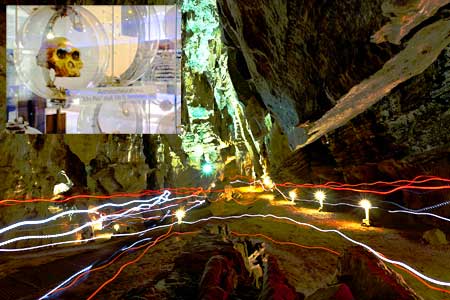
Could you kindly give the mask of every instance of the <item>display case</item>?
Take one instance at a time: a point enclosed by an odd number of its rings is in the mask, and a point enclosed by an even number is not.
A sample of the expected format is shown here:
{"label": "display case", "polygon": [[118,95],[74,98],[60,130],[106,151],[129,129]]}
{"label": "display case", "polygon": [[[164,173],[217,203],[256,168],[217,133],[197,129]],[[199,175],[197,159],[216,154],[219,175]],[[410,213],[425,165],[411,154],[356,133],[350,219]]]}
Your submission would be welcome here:
{"label": "display case", "polygon": [[149,133],[174,134],[179,132],[181,118],[181,12],[177,5],[157,6],[21,6],[7,6],[7,111],[8,129],[13,132],[40,133]]}

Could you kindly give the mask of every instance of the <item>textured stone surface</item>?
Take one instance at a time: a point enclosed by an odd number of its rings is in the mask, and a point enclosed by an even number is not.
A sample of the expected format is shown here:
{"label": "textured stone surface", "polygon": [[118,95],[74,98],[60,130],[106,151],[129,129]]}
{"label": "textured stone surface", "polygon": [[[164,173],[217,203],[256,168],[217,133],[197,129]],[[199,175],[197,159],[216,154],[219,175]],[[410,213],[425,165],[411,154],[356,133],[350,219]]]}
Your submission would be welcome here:
{"label": "textured stone surface", "polygon": [[356,299],[377,300],[375,299],[396,300],[423,300],[410,288],[409,288],[401,276],[391,270],[380,260],[371,253],[359,246],[354,246],[347,249],[340,258],[338,267],[340,280],[348,285]]}
{"label": "textured stone surface", "polygon": [[406,48],[385,63],[383,67],[369,78],[356,85],[345,95],[338,101],[334,107],[327,112],[318,120],[309,126],[307,130],[308,136],[307,141],[298,147],[302,147],[313,142],[331,131],[344,125],[353,118],[366,110],[385,96],[389,94],[394,88],[403,82],[425,71],[436,59],[442,51],[450,42],[450,37],[447,35],[450,30],[450,19],[445,20],[440,20],[422,29],[413,36],[408,42]]}
{"label": "textured stone surface", "polygon": [[258,299],[261,300],[300,300],[304,299],[304,295],[296,292],[294,287],[290,285],[285,276],[279,268],[278,263],[275,257],[269,256],[266,263],[264,265],[264,277],[262,289],[261,293]]}
{"label": "textured stone surface", "polygon": [[403,1],[387,0],[382,4],[383,14],[391,19],[391,20],[372,36],[373,41],[377,43],[388,41],[395,44],[400,44],[402,38],[408,34],[414,27],[423,22],[436,13],[438,9],[447,4],[450,3],[448,0],[439,0],[423,1],[411,0]]}
{"label": "textured stone surface", "polygon": [[217,255],[210,258],[207,263],[200,282],[199,291],[199,299],[204,300],[212,300],[219,299],[223,300],[227,299],[237,285],[237,278],[238,276],[234,268],[233,262],[221,255]]}
{"label": "textured stone surface", "polygon": [[346,284],[338,284],[336,285],[319,289],[313,294],[306,298],[306,300],[354,300],[354,298],[350,289]]}
{"label": "textured stone surface", "polygon": [[448,244],[445,233],[438,229],[427,230],[423,235],[423,239],[429,244],[434,245],[444,245]]}
{"label": "textured stone surface", "polygon": [[[384,19],[381,13],[381,1],[360,2],[324,1],[320,4],[315,1],[261,1],[250,2],[238,1],[218,1],[224,30],[229,43],[241,51],[244,59],[243,63],[251,77],[250,81],[261,98],[266,108],[281,125],[285,134],[291,128],[312,118],[316,118],[334,104],[334,100],[347,91],[354,85],[377,70],[392,55],[394,48],[388,45],[374,45],[369,42],[369,33],[380,27]],[[351,19],[344,17],[350,10],[357,8],[360,13],[351,15]]]}
{"label": "textured stone surface", "polygon": [[[320,140],[290,154],[287,147],[306,140],[291,127],[300,125],[302,130],[309,127],[351,89],[382,68],[384,64],[407,47],[413,50],[416,46],[411,38],[421,30],[438,22],[448,22],[448,4],[444,1],[327,1],[255,1],[251,3],[243,1],[218,1],[218,5],[226,43],[230,54],[230,71],[235,79],[234,84],[246,104],[259,105],[272,114],[273,122],[270,134],[265,136],[261,153],[267,156],[273,177],[282,181],[329,181],[364,182],[383,180],[410,179],[417,175],[430,174],[448,178],[450,158],[450,132],[444,127],[449,123],[450,93],[450,47],[446,47],[425,70],[395,87],[373,106],[341,127],[325,135]],[[433,205],[449,197],[445,192],[437,193],[432,197],[404,192],[387,197],[411,207],[424,207],[424,200]],[[388,24],[404,26],[400,47],[384,42],[377,44],[372,42],[370,36]],[[448,209],[444,207],[438,212],[448,214]],[[403,62],[406,69],[415,65]],[[329,117],[340,119],[339,113]],[[413,28],[407,35],[406,27]],[[429,41],[433,46],[440,41]],[[386,16],[392,10],[395,15]],[[258,102],[250,102],[253,96]],[[425,222],[436,222],[428,218]]]}

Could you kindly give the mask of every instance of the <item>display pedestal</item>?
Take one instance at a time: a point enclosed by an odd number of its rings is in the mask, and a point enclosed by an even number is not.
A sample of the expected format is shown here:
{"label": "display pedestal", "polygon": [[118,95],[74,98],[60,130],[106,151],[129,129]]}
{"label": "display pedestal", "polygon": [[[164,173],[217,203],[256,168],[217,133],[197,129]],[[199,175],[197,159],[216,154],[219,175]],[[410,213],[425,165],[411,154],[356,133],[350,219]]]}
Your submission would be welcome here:
{"label": "display pedestal", "polygon": [[46,115],[46,133],[65,133],[66,131],[66,114],[64,113],[58,113],[54,114]]}

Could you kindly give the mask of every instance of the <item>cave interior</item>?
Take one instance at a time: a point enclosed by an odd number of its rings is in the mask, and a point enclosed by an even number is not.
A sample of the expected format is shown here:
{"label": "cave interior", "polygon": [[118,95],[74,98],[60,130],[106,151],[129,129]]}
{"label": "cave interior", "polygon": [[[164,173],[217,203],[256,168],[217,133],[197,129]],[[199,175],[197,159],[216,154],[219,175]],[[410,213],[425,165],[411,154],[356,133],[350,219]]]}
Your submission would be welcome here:
{"label": "cave interior", "polygon": [[[179,134],[32,135],[0,133],[0,299],[131,299],[388,300],[450,300],[450,122],[450,0],[374,0],[370,1],[308,0],[178,0],[182,13],[182,123]],[[5,99],[5,45],[3,40],[0,59],[1,99]],[[171,1],[137,1],[114,1],[114,4],[166,4]],[[81,0],[74,4],[111,4],[104,1]],[[0,15],[4,34],[6,17],[4,8]],[[5,113],[1,113],[0,124],[6,124]]]}

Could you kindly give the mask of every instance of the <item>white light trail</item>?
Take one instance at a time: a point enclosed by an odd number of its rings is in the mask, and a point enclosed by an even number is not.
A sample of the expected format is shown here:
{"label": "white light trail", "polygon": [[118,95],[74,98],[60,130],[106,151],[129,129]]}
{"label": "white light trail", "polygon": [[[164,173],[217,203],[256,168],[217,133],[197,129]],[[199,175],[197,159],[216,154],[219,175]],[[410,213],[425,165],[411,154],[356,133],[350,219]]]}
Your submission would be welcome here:
{"label": "white light trail", "polygon": [[[57,286],[55,288],[48,292],[46,294],[39,298],[39,300],[45,299],[47,298],[57,290],[69,283],[70,281],[79,275],[87,272],[91,270],[94,265],[95,264],[91,264],[91,265],[83,269],[72,275]],[[131,245],[130,246],[121,248],[118,252],[123,252],[128,250],[128,249],[132,248],[136,245],[145,241],[149,241],[153,239],[151,238],[146,238],[138,241],[137,241]],[[117,252],[116,252],[111,256],[114,256]]]}
{"label": "white light trail", "polygon": [[[148,209],[157,205],[176,200],[190,198],[194,197],[201,198],[202,196],[193,195],[181,197],[168,198],[170,192],[166,190],[160,195],[156,197],[150,199],[142,200],[135,200],[120,204],[111,203],[107,203],[93,208],[88,210],[73,210],[65,211],[53,216],[46,219],[41,220],[27,221],[22,221],[8,226],[0,229],[0,234],[22,226],[31,225],[35,225],[44,224],[55,220],[64,216],[69,215],[85,213],[91,214],[95,213],[98,214],[97,211],[106,207],[121,207],[136,203],[146,203],[139,205],[136,209],[136,207],[129,210]],[[150,204],[147,203],[153,201],[155,202]]]}
{"label": "white light trail", "polygon": [[19,222],[8,226],[4,228],[0,229],[0,234],[1,234],[15,228],[22,226],[31,225],[35,225],[47,223],[70,214],[93,213],[98,213],[97,211],[103,208],[108,207],[121,207],[129,205],[135,203],[147,203],[152,201],[156,202],[151,206],[157,205],[161,199],[165,199],[167,201],[168,196],[170,195],[170,191],[164,191],[163,194],[153,198],[144,200],[135,200],[120,204],[108,203],[98,206],[88,210],[71,210],[63,212],[43,220],[25,221]]}
{"label": "white light trail", "polygon": [[[85,224],[70,231],[58,234],[51,235],[29,236],[24,236],[11,239],[0,243],[0,247],[1,246],[15,242],[20,240],[31,239],[45,239],[70,235],[79,231],[86,227],[91,226],[92,223],[99,222],[103,217],[98,220],[93,221]],[[0,248],[0,252],[15,252],[22,251],[33,250],[46,247],[67,244],[72,243],[76,243],[93,240],[100,239],[104,239],[104,237],[94,237],[89,239],[77,240],[65,241],[52,243],[36,246],[20,248]],[[154,230],[164,228],[177,224],[176,222],[170,224],[157,226],[140,231],[131,233],[125,233],[111,234],[111,238],[114,237],[121,237],[137,235],[141,235]],[[201,205],[205,203],[205,200],[199,200],[196,204],[186,209],[186,213],[191,210],[196,208]],[[126,215],[126,212],[122,213]],[[130,209],[130,211],[134,209]],[[174,216],[174,214],[171,215]]]}
{"label": "white light trail", "polygon": [[43,296],[38,299],[40,300],[45,299],[61,287],[65,285],[69,282],[74,278],[79,275],[88,271],[94,266],[92,265],[91,265],[87,267],[74,274],[67,279],[56,287]]}
{"label": "white light trail", "polygon": [[450,222],[450,219],[442,216],[430,213],[426,213],[411,211],[398,210],[394,211],[387,211],[390,213],[403,213],[416,215],[420,215],[431,216],[437,218],[438,218],[445,221]]}
{"label": "white light trail", "polygon": [[423,274],[403,262],[390,259],[382,255],[378,252],[369,246],[361,242],[354,240],[338,230],[334,229],[322,229],[314,225],[308,223],[300,222],[288,217],[282,217],[270,214],[262,215],[264,214],[242,214],[242,215],[222,217],[218,217],[214,216],[194,221],[193,222],[183,221],[183,223],[190,224],[194,224],[211,220],[215,219],[217,220],[238,219],[246,217],[253,218],[274,218],[280,220],[285,220],[289,221],[298,225],[309,227],[321,232],[328,233],[335,233],[352,243],[363,247],[385,262],[401,266],[406,269],[410,271],[421,278],[429,282],[437,285],[446,286],[450,286],[450,282],[446,282],[434,279]]}

